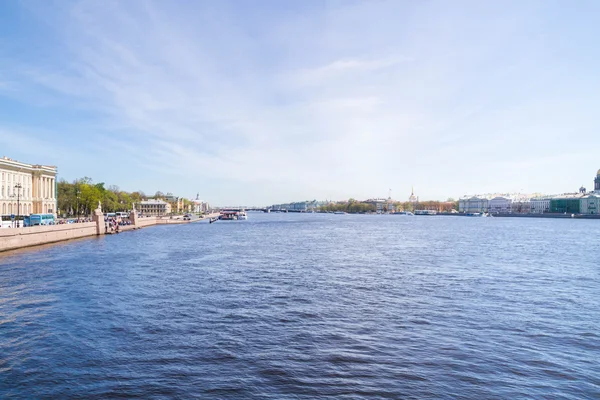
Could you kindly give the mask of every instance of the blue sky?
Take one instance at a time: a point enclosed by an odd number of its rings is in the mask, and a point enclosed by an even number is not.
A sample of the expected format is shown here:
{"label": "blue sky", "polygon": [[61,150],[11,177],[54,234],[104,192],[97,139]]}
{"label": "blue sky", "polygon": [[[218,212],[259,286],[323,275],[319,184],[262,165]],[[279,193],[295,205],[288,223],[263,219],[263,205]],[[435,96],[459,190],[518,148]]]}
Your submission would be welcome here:
{"label": "blue sky", "polygon": [[483,192],[535,192],[558,193],[575,190],[583,184],[590,188],[596,171],[600,168],[599,61],[597,17],[600,3],[593,1],[455,1],[189,1],[0,1],[0,154],[26,162],[58,165],[60,176],[68,180],[84,176],[129,190],[160,191],[191,197],[196,195],[215,204],[268,204],[298,200],[387,197],[390,187],[394,198],[406,200],[413,184],[421,199],[442,199]]}

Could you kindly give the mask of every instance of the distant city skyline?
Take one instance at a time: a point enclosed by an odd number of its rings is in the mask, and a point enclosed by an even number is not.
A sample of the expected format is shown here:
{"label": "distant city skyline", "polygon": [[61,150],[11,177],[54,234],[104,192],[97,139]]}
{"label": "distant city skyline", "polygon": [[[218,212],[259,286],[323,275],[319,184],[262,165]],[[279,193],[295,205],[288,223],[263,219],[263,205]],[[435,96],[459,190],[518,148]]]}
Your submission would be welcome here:
{"label": "distant city skyline", "polygon": [[309,199],[388,198],[389,188],[399,201],[409,197],[412,185],[421,200],[457,199],[466,194],[526,192],[555,194],[590,186],[600,165],[600,122],[596,117],[600,84],[597,72],[600,62],[595,43],[600,31],[596,23],[600,2],[572,4],[555,1],[455,2],[363,1],[243,2],[231,1],[36,1],[0,3],[0,155],[28,163],[58,166],[58,177],[70,181],[85,176],[131,191],[141,190],[150,195],[159,190],[190,198],[199,197],[213,204],[269,205]]}

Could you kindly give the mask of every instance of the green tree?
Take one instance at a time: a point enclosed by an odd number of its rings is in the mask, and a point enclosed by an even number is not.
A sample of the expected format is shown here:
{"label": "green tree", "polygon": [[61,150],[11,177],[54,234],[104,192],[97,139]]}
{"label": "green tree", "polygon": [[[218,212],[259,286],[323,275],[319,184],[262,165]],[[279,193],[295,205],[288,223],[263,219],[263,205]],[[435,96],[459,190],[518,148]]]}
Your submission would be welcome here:
{"label": "green tree", "polygon": [[104,203],[103,210],[104,210],[108,212],[113,212],[118,211],[118,195],[111,191],[105,191],[104,194]]}
{"label": "green tree", "polygon": [[121,211],[127,211],[132,209],[132,200],[130,194],[124,191],[120,191],[118,194],[118,200]]}

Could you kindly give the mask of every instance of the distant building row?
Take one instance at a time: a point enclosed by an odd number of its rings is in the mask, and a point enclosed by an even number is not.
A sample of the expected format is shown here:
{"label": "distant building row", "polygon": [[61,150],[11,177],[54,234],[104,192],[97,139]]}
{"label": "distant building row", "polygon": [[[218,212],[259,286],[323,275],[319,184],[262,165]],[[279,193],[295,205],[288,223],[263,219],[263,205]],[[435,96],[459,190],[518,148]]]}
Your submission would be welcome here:
{"label": "distant building row", "polygon": [[183,212],[202,213],[206,213],[211,209],[208,203],[198,199],[198,195],[195,200],[191,200],[186,206],[184,203],[184,198],[174,196],[169,193],[162,199],[151,199],[142,201],[136,205],[137,210],[144,215],[158,216],[171,214],[173,212],[179,213]]}
{"label": "distant building row", "polygon": [[484,212],[495,213],[558,213],[581,214],[600,214],[600,169],[594,180],[594,192],[587,192],[585,188],[581,188],[578,193],[567,193],[560,195],[547,196],[541,195],[505,194],[466,196],[459,200],[459,212],[464,213],[480,213]]}
{"label": "distant building row", "polygon": [[311,211],[315,211],[319,207],[326,203],[316,201],[315,199],[311,201],[294,202],[290,203],[278,204],[273,205],[269,208],[273,210],[285,210],[306,212]]}

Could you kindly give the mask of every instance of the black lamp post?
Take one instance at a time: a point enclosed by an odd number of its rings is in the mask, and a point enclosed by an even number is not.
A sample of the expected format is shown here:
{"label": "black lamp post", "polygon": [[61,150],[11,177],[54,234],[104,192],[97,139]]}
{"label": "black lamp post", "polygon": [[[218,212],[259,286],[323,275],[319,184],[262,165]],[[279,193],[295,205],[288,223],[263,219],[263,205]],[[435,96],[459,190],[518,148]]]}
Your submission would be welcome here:
{"label": "black lamp post", "polygon": [[[12,208],[14,199],[16,196],[13,190],[13,193],[11,194],[7,194],[8,196],[11,200],[10,204],[9,204],[11,216],[11,227],[13,228],[16,226],[15,223],[14,209]],[[10,193],[10,191],[7,192]]]}
{"label": "black lamp post", "polygon": [[19,183],[17,183],[14,187],[17,191],[17,228],[21,227],[20,226],[19,218],[20,214],[20,190],[22,187],[23,186]]}
{"label": "black lamp post", "polygon": [[76,188],[75,194],[76,192],[76,208],[75,212],[77,219],[78,222],[79,218],[79,205],[80,197],[79,192]]}

